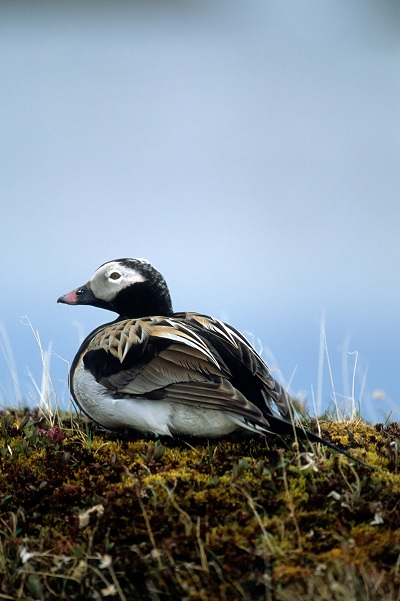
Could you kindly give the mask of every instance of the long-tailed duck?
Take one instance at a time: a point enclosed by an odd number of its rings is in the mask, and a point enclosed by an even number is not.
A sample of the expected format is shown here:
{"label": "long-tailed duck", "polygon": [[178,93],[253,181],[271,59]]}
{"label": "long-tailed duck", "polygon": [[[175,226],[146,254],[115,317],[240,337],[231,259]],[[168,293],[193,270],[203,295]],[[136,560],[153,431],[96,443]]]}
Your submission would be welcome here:
{"label": "long-tailed duck", "polygon": [[193,312],[173,312],[170,294],[164,278],[150,263],[143,259],[124,258],[107,262],[99,267],[86,284],[59,298],[58,302],[73,305],[86,304],[111,310],[118,314],[117,319],[95,329],[82,343],[72,363],[70,375],[70,387],[73,398],[85,414],[104,427],[110,429],[128,428],[158,435],[186,435],[212,438],[223,437],[239,429],[264,434],[270,433],[319,442],[349,456],[346,452],[294,423],[294,410],[290,396],[272,376],[270,370],[245,337],[232,327],[216,319]]}

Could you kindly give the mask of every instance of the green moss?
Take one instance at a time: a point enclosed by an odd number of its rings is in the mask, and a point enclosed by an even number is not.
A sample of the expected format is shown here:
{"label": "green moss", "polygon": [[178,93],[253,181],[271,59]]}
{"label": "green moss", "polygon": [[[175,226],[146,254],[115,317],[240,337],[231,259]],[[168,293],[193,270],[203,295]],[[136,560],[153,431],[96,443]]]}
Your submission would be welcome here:
{"label": "green moss", "polygon": [[320,424],[324,436],[348,449],[353,454],[378,467],[376,472],[317,445],[313,448],[288,448],[278,439],[253,438],[239,442],[149,441],[96,432],[93,425],[68,417],[50,425],[35,412],[5,412],[0,415],[0,593],[4,598],[51,599],[111,598],[128,599],[264,599],[335,600],[364,599],[395,599],[399,589],[400,519],[397,498],[400,487],[395,444],[399,431],[395,426],[374,428],[360,421],[350,423],[328,422]]}

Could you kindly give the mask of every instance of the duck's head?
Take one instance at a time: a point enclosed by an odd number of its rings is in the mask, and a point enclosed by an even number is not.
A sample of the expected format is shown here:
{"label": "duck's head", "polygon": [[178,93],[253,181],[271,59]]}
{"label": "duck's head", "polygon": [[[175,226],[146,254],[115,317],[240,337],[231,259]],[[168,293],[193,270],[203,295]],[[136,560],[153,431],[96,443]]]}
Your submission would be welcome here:
{"label": "duck's head", "polygon": [[85,304],[103,308],[117,312],[122,318],[132,318],[159,315],[167,316],[172,314],[172,305],[169,290],[164,278],[149,262],[144,259],[123,258],[105,263],[98,268],[88,282],[82,286],[60,297],[57,302],[73,305]]}

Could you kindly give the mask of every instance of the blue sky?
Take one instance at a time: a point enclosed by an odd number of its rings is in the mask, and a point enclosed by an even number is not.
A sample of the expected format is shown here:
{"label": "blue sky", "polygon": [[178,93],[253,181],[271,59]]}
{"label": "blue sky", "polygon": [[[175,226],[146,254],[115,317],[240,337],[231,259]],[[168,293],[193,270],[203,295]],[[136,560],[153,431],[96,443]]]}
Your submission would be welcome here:
{"label": "blue sky", "polygon": [[9,340],[16,367],[11,369],[0,350],[0,401],[13,405],[16,395],[10,371],[15,371],[22,394],[36,399],[29,374],[40,381],[41,355],[26,316],[46,350],[51,344],[51,375],[60,402],[67,399],[67,369],[82,336],[110,316],[98,309],[56,305],[56,297],[83,283],[105,260],[127,256],[146,257],[167,277],[176,310],[196,310],[226,320],[262,344],[265,356],[290,384],[293,393],[304,395],[310,405],[320,394],[324,408],[332,399],[332,385],[325,360],[323,373],[319,367],[320,329],[323,314],[335,393],[345,396],[351,393],[353,365],[357,356],[355,396],[361,399],[361,413],[373,421],[399,415],[400,320],[399,315],[400,227],[400,42],[398,36],[400,7],[397,1],[353,1],[235,0],[152,2],[2,2],[0,6],[1,139],[0,150],[0,246],[3,270],[0,321]]}

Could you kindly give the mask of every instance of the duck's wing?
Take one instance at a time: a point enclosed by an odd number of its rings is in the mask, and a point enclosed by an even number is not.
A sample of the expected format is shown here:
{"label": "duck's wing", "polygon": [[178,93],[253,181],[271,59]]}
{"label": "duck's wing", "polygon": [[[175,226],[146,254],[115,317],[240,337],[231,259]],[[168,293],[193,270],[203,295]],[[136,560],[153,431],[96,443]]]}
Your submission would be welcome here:
{"label": "duck's wing", "polygon": [[219,353],[190,325],[177,318],[155,317],[114,322],[97,332],[88,345],[82,359],[85,367],[106,390],[115,397],[128,397],[152,399],[156,401],[162,399],[207,409],[213,409],[232,413],[266,430],[270,429],[269,424],[258,407],[231,383],[232,374]]}
{"label": "duck's wing", "polygon": [[280,415],[286,419],[293,421],[294,410],[291,397],[285,390],[273,377],[268,367],[245,337],[231,326],[219,320],[195,313],[183,313],[175,315],[183,320],[202,336],[212,347],[216,349],[232,375],[232,381],[235,386],[251,399],[253,403],[257,404],[264,414],[274,414],[274,404]]}

